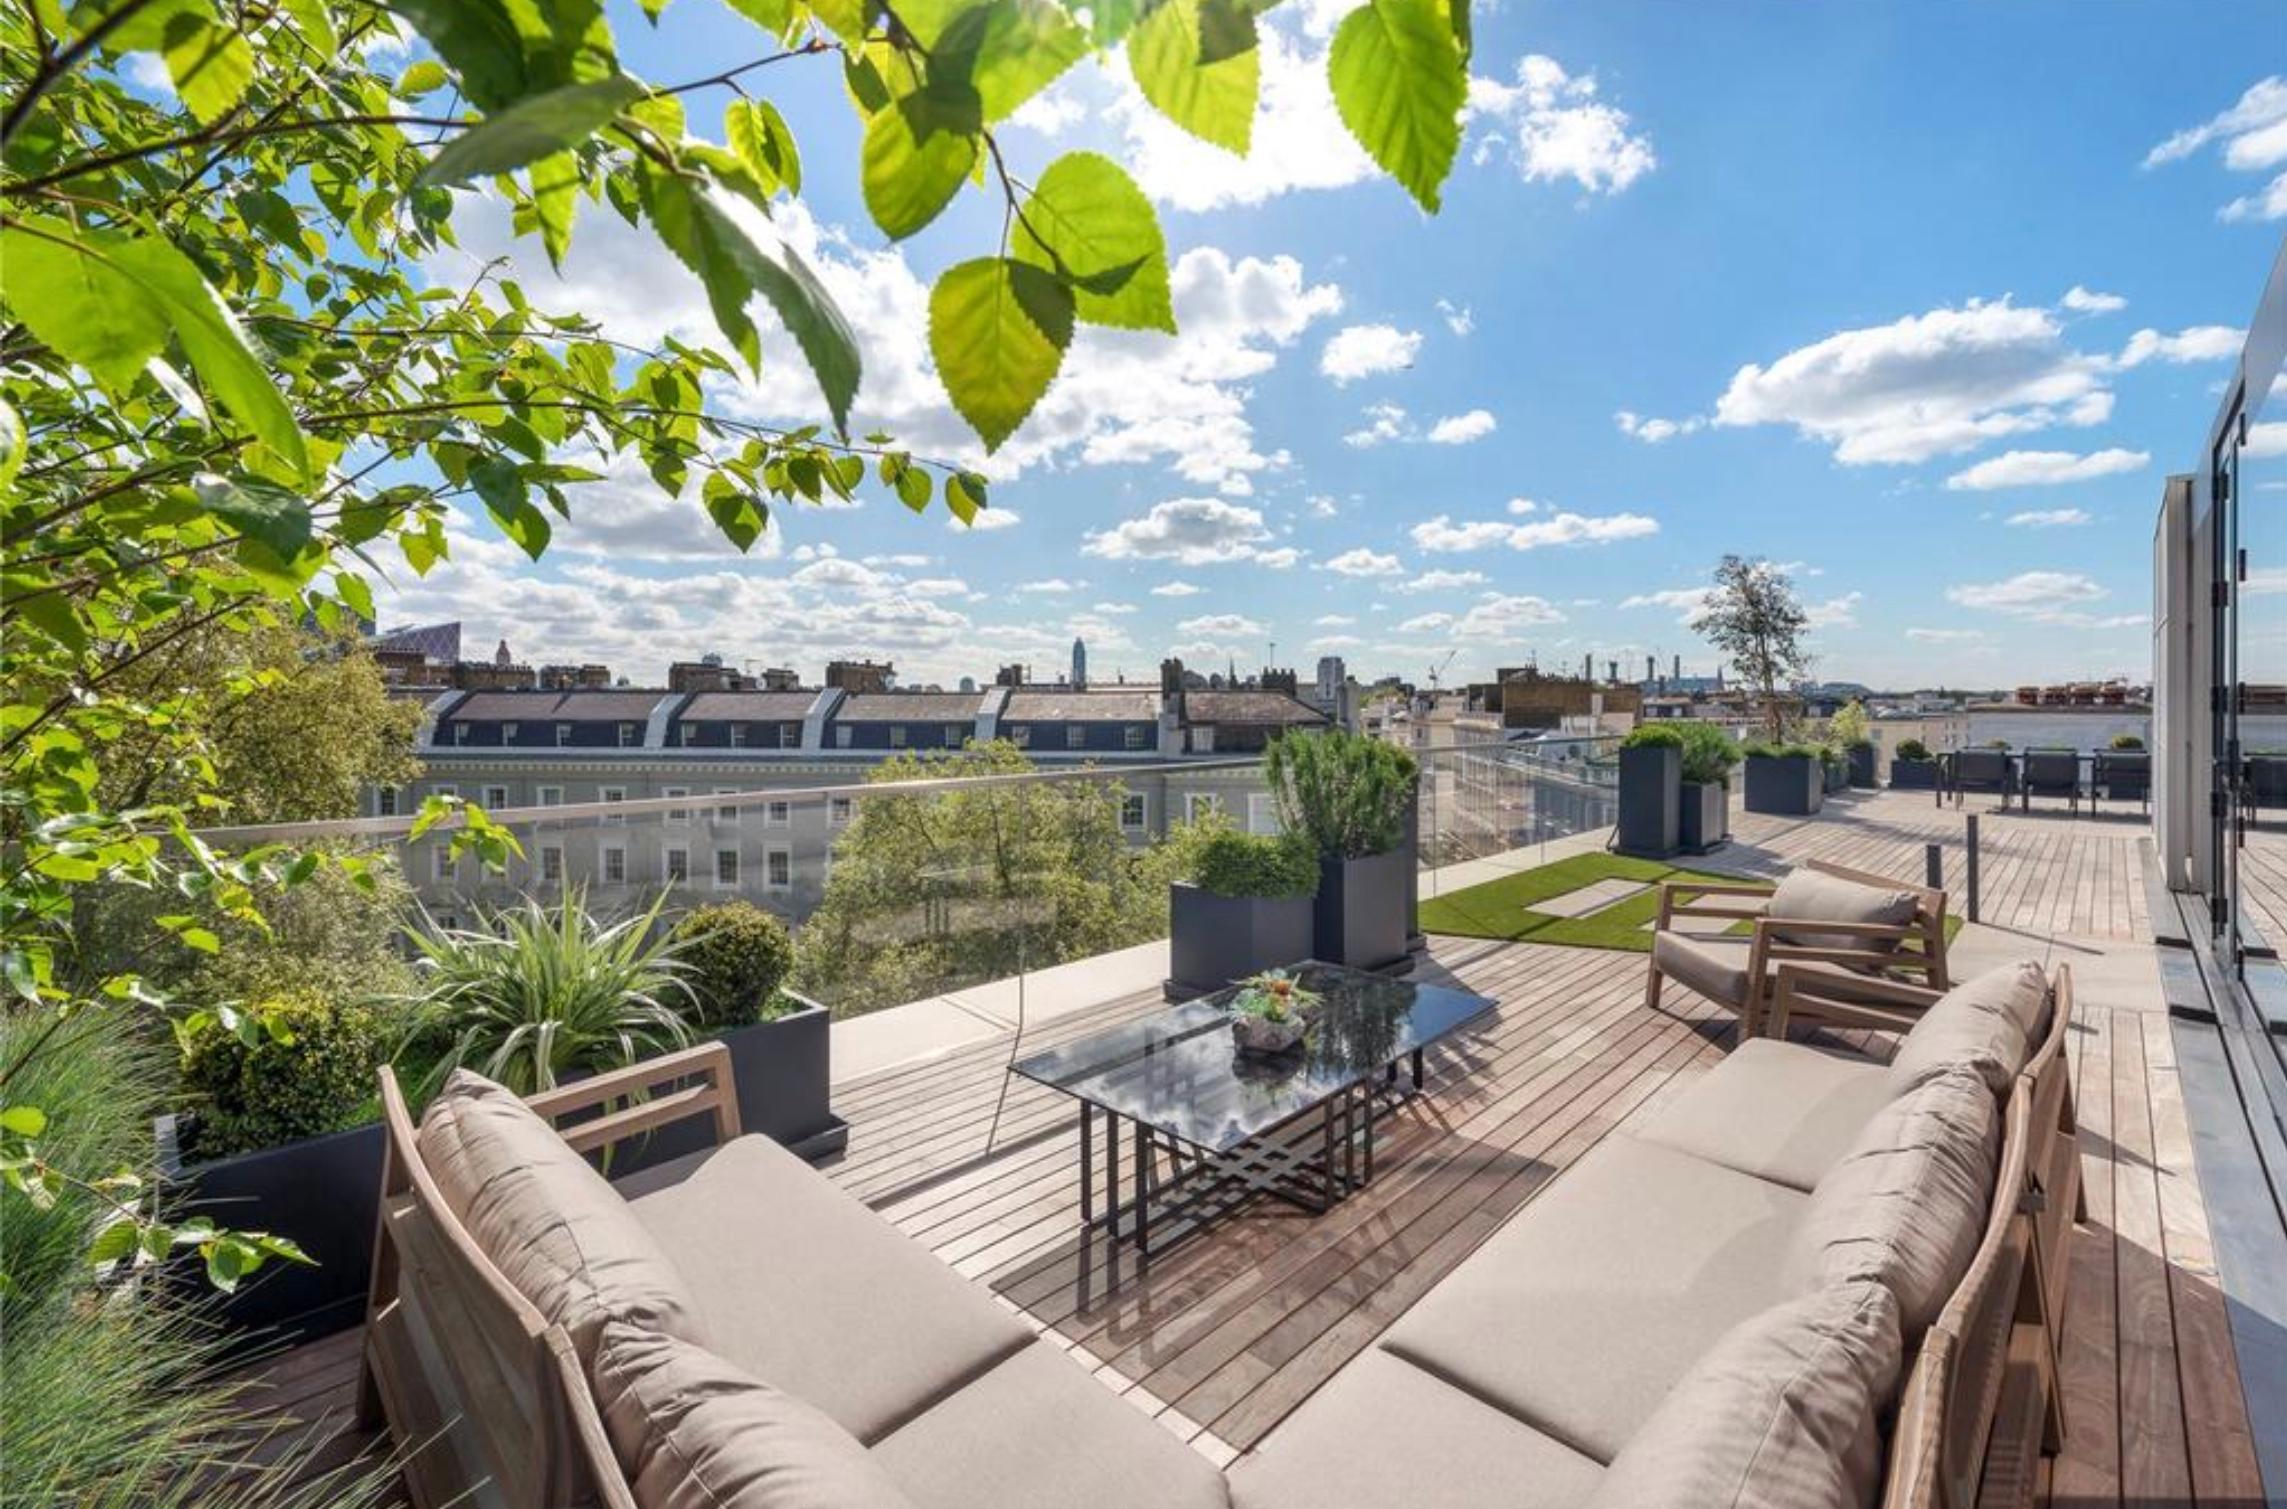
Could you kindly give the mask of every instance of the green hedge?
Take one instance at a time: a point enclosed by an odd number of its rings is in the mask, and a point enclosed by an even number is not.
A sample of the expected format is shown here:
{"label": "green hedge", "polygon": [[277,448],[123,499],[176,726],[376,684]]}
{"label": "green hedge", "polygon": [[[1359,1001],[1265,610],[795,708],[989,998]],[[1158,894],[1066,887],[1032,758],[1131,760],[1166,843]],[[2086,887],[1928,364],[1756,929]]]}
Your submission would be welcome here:
{"label": "green hedge", "polygon": [[751,903],[741,900],[694,908],[671,932],[684,971],[683,979],[696,1001],[698,1023],[709,1028],[735,1027],[784,1015],[791,1005],[782,995],[782,986],[794,963],[794,945],[787,929],[775,915]]}
{"label": "green hedge", "polygon": [[1687,742],[1684,733],[1664,721],[1637,724],[1622,740],[1622,748],[1663,747],[1684,748]]}
{"label": "green hedge", "polygon": [[1319,880],[1318,859],[1308,842],[1296,835],[1260,835],[1228,830],[1208,834],[1197,846],[1192,868],[1193,883],[1212,894],[1229,897],[1307,897],[1315,894]]}
{"label": "green hedge", "polygon": [[198,1117],[195,1154],[203,1160],[263,1149],[341,1129],[364,1120],[375,1089],[375,1072],[387,1053],[382,1015],[365,1003],[342,1003],[312,989],[287,991],[249,1005],[243,1014],[263,1020],[269,1029],[251,1045],[218,1020],[206,1023],[185,1043],[182,1079]]}

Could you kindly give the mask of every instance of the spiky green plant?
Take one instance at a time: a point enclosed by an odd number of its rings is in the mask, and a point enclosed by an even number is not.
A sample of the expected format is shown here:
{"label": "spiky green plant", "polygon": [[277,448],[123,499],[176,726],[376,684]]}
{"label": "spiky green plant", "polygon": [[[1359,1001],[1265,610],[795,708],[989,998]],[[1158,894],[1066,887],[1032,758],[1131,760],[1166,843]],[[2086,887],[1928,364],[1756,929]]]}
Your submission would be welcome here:
{"label": "spiky green plant", "polygon": [[1338,732],[1289,736],[1271,742],[1264,767],[1282,827],[1304,834],[1322,857],[1357,858],[1391,851],[1404,839],[1406,813],[1416,798],[1417,767],[1412,755],[1397,746],[1369,736]]}
{"label": "spiky green plant", "polygon": [[571,888],[553,905],[532,898],[489,919],[489,927],[469,929],[422,927],[411,934],[422,984],[413,1003],[412,1047],[442,1049],[422,1090],[433,1090],[453,1068],[468,1067],[523,1095],[554,1087],[568,1071],[609,1069],[687,1045],[693,1037],[685,1014],[697,1011],[677,939],[654,928],[666,894],[644,911],[607,923],[589,915],[581,889]]}

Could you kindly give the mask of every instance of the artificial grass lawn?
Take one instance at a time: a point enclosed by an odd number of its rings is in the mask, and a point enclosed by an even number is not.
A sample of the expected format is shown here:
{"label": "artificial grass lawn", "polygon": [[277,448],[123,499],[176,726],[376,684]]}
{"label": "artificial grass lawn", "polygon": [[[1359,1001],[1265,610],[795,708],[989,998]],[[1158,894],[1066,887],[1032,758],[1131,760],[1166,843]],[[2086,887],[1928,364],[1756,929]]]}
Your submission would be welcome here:
{"label": "artificial grass lawn", "polygon": [[[1640,952],[1649,952],[1653,936],[1646,926],[1657,917],[1660,881],[1737,882],[1751,877],[1688,869],[1658,861],[1600,853],[1575,856],[1433,898],[1421,899],[1418,920],[1423,932]],[[1565,918],[1532,910],[1534,903],[1561,896],[1599,881],[1615,879],[1644,883],[1647,889],[1584,917]]]}
{"label": "artificial grass lawn", "polygon": [[[1430,933],[1649,953],[1654,935],[1647,929],[1658,913],[1660,881],[1736,882],[1756,877],[1703,870],[1611,854],[1596,853],[1575,856],[1419,902],[1419,927]],[[1644,883],[1648,889],[1588,915],[1571,919],[1532,910],[1534,903],[1558,897],[1611,878]],[[1950,911],[1945,924],[1949,945],[1964,920]],[[1726,931],[1745,934],[1753,924],[1740,920]]]}

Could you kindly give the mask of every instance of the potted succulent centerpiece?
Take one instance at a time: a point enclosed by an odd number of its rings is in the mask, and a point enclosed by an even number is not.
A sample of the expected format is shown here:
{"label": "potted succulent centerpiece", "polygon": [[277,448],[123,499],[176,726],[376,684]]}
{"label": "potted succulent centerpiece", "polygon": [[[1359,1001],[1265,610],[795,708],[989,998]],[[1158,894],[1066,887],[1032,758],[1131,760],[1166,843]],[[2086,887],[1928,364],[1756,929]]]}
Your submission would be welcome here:
{"label": "potted succulent centerpiece", "polygon": [[1647,858],[1665,858],[1676,854],[1681,846],[1681,784],[1684,778],[1685,734],[1664,721],[1636,725],[1624,738],[1619,749],[1617,851],[1623,854]]}
{"label": "potted succulent centerpiece", "polygon": [[1319,858],[1301,833],[1258,835],[1237,831],[1220,815],[1193,823],[1179,840],[1181,878],[1170,884],[1170,973],[1164,988],[1168,1000],[1185,1000],[1278,965],[1296,964],[1313,953],[1313,902],[1320,880]]}
{"label": "potted succulent centerpiece", "polygon": [[1740,758],[1739,746],[1721,726],[1697,720],[1683,720],[1678,731],[1682,736],[1678,844],[1687,853],[1707,853],[1727,840],[1731,770]]}
{"label": "potted succulent centerpiece", "polygon": [[1890,784],[1893,789],[1930,790],[1937,786],[1939,765],[1923,741],[1910,738],[1901,741],[1894,750],[1890,768]]}
{"label": "potted succulent centerpiece", "polygon": [[1372,971],[1395,969],[1406,963],[1411,928],[1415,854],[1411,816],[1417,797],[1418,768],[1411,754],[1383,740],[1339,731],[1284,735],[1271,743],[1264,768],[1282,830],[1301,835],[1319,862],[1319,882],[1314,903],[1312,957]]}
{"label": "potted succulent centerpiece", "polygon": [[1321,997],[1306,987],[1289,971],[1271,968],[1242,981],[1228,1008],[1235,1048],[1241,1053],[1268,1056],[1288,1053],[1303,1043]]}
{"label": "potted succulent centerpiece", "polygon": [[1757,741],[1744,749],[1745,808],[1752,813],[1792,816],[1814,815],[1822,809],[1825,790],[1824,765],[1817,748],[1801,744],[1777,745]]}

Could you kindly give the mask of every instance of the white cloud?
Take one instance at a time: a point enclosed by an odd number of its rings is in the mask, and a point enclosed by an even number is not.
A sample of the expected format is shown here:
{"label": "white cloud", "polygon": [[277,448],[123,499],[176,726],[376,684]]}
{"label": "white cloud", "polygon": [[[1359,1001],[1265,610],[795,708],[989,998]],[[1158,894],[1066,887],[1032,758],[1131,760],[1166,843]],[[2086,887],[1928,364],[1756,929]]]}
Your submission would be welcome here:
{"label": "white cloud", "polygon": [[1472,570],[1453,570],[1437,569],[1424,572],[1398,587],[1398,591],[1410,594],[1437,592],[1452,592],[1482,586],[1489,580],[1484,573]]}
{"label": "white cloud", "polygon": [[2268,421],[2250,424],[2243,447],[2244,459],[2266,459],[2287,454],[2287,421]]}
{"label": "white cloud", "polygon": [[903,568],[918,568],[933,564],[934,556],[910,553],[868,555],[863,558],[865,564],[876,567]]}
{"label": "white cloud", "polygon": [[1418,331],[1402,331],[1386,322],[1346,326],[1329,338],[1322,350],[1317,368],[1341,386],[1371,375],[1410,368],[1423,339]]}
{"label": "white cloud", "polygon": [[1293,547],[1283,547],[1275,549],[1257,551],[1251,558],[1251,564],[1264,568],[1281,570],[1292,568],[1302,557],[1303,552]]}
{"label": "white cloud", "polygon": [[1570,179],[1588,193],[1617,194],[1658,165],[1649,137],[1633,131],[1628,113],[1601,99],[1594,74],[1571,75],[1554,59],[1534,53],[1519,60],[1513,83],[1472,76],[1468,91],[1468,116],[1487,125],[1471,157],[1479,165],[1505,154],[1527,183]]}
{"label": "white cloud", "polygon": [[1309,641],[1308,648],[1319,651],[1328,651],[1359,648],[1366,642],[1355,635],[1336,634],[1319,636]]}
{"label": "white cloud", "polygon": [[2119,366],[2132,368],[2153,359],[2175,364],[2232,358],[2239,355],[2246,332],[2238,328],[2218,325],[2189,327],[2171,336],[2154,329],[2140,329],[2132,335],[2118,358]]}
{"label": "white cloud", "polygon": [[1344,443],[1355,448],[1365,448],[1409,438],[1408,413],[1402,406],[1390,403],[1378,403],[1367,407],[1363,412],[1368,423],[1343,435]]}
{"label": "white cloud", "polygon": [[1174,598],[1186,597],[1200,594],[1204,589],[1186,581],[1172,580],[1149,589],[1151,595]]}
{"label": "white cloud", "polygon": [[2126,620],[2092,618],[2084,607],[2108,596],[2106,589],[2086,574],[2053,570],[2031,570],[1999,581],[1958,585],[1946,589],[1948,599],[1964,607],[2076,627],[2116,627]]}
{"label": "white cloud", "polygon": [[1989,490],[2008,487],[2068,484],[2137,470],[2149,463],[2149,453],[2115,448],[2084,454],[2061,451],[2011,450],[1947,477],[1945,485],[1949,490]]}
{"label": "white cloud", "polygon": [[1382,577],[1402,574],[1404,568],[1396,555],[1376,552],[1363,546],[1335,556],[1325,562],[1326,568],[1340,575],[1356,578]]}
{"label": "white cloud", "polygon": [[2073,312],[2092,315],[2116,312],[2127,307],[2128,299],[2115,294],[2093,291],[2076,284],[2059,300],[2062,307]]}
{"label": "white cloud", "polygon": [[1396,632],[1403,634],[1432,633],[1442,632],[1452,627],[1456,620],[1454,614],[1443,612],[1433,612],[1406,619],[1396,625]]}
{"label": "white cloud", "polygon": [[[2267,171],[2287,162],[2287,79],[2274,74],[2249,87],[2235,104],[2200,125],[2179,131],[2150,151],[2143,163],[2148,168],[2186,158],[2213,141],[2223,141],[2223,164],[2230,171],[2249,172]],[[2287,172],[2281,172],[2260,190],[2231,200],[2219,209],[2219,218],[2228,222],[2287,220]]]}
{"label": "white cloud", "polygon": [[1092,612],[1099,615],[1112,616],[1121,616],[1135,613],[1139,610],[1134,604],[1110,601],[1101,601],[1092,605]]}
{"label": "white cloud", "polygon": [[1684,612],[1695,612],[1703,607],[1712,589],[1704,587],[1666,589],[1624,597],[1619,604],[1620,608],[1659,607]]}
{"label": "white cloud", "polygon": [[1177,626],[1178,632],[1208,638],[1237,637],[1259,637],[1265,632],[1264,625],[1240,614],[1214,614],[1183,620]]}
{"label": "white cloud", "polygon": [[1332,496],[1324,494],[1314,494],[1307,499],[1306,512],[1312,520],[1323,520],[1335,517],[1339,512],[1339,505]]}
{"label": "white cloud", "polygon": [[1434,305],[1451,333],[1458,337],[1465,337],[1471,334],[1476,326],[1472,309],[1466,305],[1456,305],[1447,299],[1439,298]]}
{"label": "white cloud", "polygon": [[1660,527],[1655,519],[1630,512],[1607,516],[1586,516],[1567,511],[1518,525],[1489,520],[1456,523],[1443,513],[1412,527],[1410,536],[1417,547],[1435,553],[1465,552],[1501,545],[1517,550],[1580,544],[1601,544],[1656,534]]}
{"label": "white cloud", "polygon": [[1068,595],[1086,586],[1086,581],[1075,581],[1059,577],[1028,581],[1016,585],[1012,590],[1018,594],[1039,595]]}
{"label": "white cloud", "polygon": [[1512,515],[1529,515],[1539,510],[1539,504],[1533,500],[1522,497],[1513,497],[1506,503],[1506,511]]}
{"label": "white cloud", "polygon": [[1258,547],[1272,537],[1259,510],[1210,496],[1169,499],[1152,506],[1145,514],[1125,520],[1109,529],[1088,534],[1081,548],[1084,555],[1117,560],[1145,559],[1170,560],[1182,565],[1203,565],[1250,559],[1261,553]]}
{"label": "white cloud", "polygon": [[2047,309],[2019,307],[2004,299],[1936,309],[1885,325],[1842,331],[1763,364],[1742,366],[1716,404],[1714,423],[1726,426],[1789,424],[1804,435],[1833,445],[1835,459],[1847,465],[1914,463],[1964,451],[1987,441],[2062,424],[2089,425],[2110,415],[2111,396],[2102,383],[2108,360],[2066,348],[2057,318]]}
{"label": "white cloud", "polygon": [[1461,414],[1443,417],[1434,423],[1425,437],[1430,444],[1457,445],[1470,443],[1494,432],[1497,427],[1496,417],[1484,408],[1475,408]]}
{"label": "white cloud", "polygon": [[2061,508],[2046,510],[2029,510],[2011,514],[2005,521],[2008,526],[2036,528],[2071,527],[2086,525],[2092,522],[2092,516],[2084,510],[2077,508]]}
{"label": "white cloud", "polygon": [[1487,593],[1453,624],[1455,637],[1470,641],[1509,639],[1521,630],[1563,622],[1566,616],[1546,599],[1536,596]]}
{"label": "white cloud", "polygon": [[993,532],[1015,527],[1021,523],[1023,515],[1013,509],[998,506],[988,508],[975,515],[972,523],[964,525],[956,518],[948,516],[948,526],[957,532]]}
{"label": "white cloud", "polygon": [[1909,627],[1904,632],[1906,638],[1920,642],[1939,643],[1951,643],[1975,641],[1984,638],[1984,631],[1971,629],[1917,627]]}
{"label": "white cloud", "polygon": [[1345,627],[1354,625],[1357,621],[1355,617],[1338,614],[1321,615],[1313,621],[1315,627]]}
{"label": "white cloud", "polygon": [[1863,599],[1863,593],[1854,591],[1824,600],[1804,605],[1807,626],[1813,630],[1853,628],[1857,626],[1856,609]]}
{"label": "white cloud", "polygon": [[1679,420],[1642,416],[1631,410],[1618,410],[1614,416],[1616,426],[1624,434],[1648,444],[1658,444],[1677,436],[1691,434],[1704,427],[1706,420],[1700,416],[1692,416]]}

